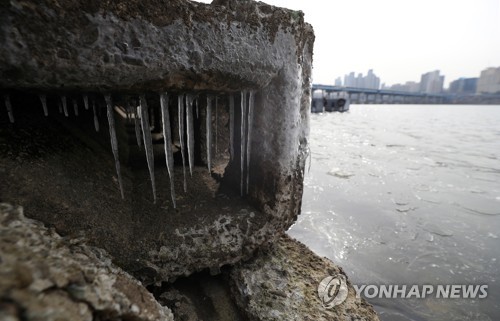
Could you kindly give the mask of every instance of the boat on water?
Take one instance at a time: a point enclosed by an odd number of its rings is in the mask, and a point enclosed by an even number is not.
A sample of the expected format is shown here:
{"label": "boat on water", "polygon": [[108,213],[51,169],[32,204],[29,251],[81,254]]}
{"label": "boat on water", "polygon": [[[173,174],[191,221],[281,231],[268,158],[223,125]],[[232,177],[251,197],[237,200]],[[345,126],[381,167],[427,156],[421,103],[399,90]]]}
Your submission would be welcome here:
{"label": "boat on water", "polygon": [[348,98],[340,97],[335,98],[327,97],[313,97],[311,105],[311,113],[332,112],[343,112],[348,111],[350,106],[350,102]]}

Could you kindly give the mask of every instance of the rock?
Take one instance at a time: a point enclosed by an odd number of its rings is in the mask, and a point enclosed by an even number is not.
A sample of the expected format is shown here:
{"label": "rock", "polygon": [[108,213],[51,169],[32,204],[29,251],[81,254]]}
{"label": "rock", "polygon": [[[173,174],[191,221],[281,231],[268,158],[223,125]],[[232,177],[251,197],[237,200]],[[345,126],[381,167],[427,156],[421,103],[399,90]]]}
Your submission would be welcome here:
{"label": "rock", "polygon": [[172,310],[176,320],[195,321],[201,320],[208,321],[247,321],[246,316],[239,311],[230,292],[225,273],[216,276],[212,276],[207,273],[203,272],[192,275],[187,278],[182,278],[171,284],[166,284],[161,288],[153,290],[153,292],[162,294],[157,295],[158,300],[162,305],[167,306]]}
{"label": "rock", "polygon": [[347,280],[348,292],[346,300],[339,305],[329,308],[325,308],[319,298],[317,290],[320,283],[326,276],[341,275],[347,277],[342,269],[327,259],[318,257],[304,245],[285,235],[268,249],[260,251],[256,257],[247,262],[238,263],[231,272],[231,290],[240,308],[247,313],[250,320],[354,320],[379,320],[377,315],[372,306],[361,298],[356,298],[356,291]]}
{"label": "rock", "polygon": [[[3,201],[23,205],[27,216],[43,222],[65,236],[84,236],[89,244],[107,250],[115,263],[147,284],[170,280],[207,268],[215,272],[222,266],[249,258],[256,249],[286,231],[296,219],[301,207],[304,165],[308,151],[307,142],[310,99],[312,54],[314,35],[311,26],[305,23],[301,13],[253,1],[218,1],[211,5],[182,0],[125,0],[111,1],[28,0],[7,2],[1,9],[0,30],[0,90],[11,97],[16,122],[11,126],[5,112],[0,112],[0,194]],[[199,116],[195,123],[195,168],[188,180],[187,192],[182,192],[182,165],[179,151],[175,155],[175,184],[177,208],[173,208],[161,141],[154,144],[156,182],[158,202],[154,204],[143,150],[137,148],[133,127],[117,111],[115,115],[125,199],[121,198],[110,146],[103,92],[111,92],[117,110],[129,103],[136,107],[137,96],[145,93],[151,113],[150,121],[160,138],[159,91],[169,92],[174,144],[179,141],[177,122],[177,99],[185,93],[196,93]],[[241,94],[242,90],[255,92],[255,109],[250,144],[249,189],[240,196],[240,179],[249,169],[240,170],[240,122],[236,120],[235,157],[229,158],[228,97],[235,96],[236,116],[240,116]],[[206,170],[207,156],[205,117],[207,97],[219,97],[218,115],[213,114],[211,124],[219,129],[213,140],[214,164],[210,173]],[[80,110],[80,116],[63,117],[58,111],[62,94],[70,101],[76,98],[81,107],[83,94],[96,104],[97,116],[101,130],[95,134],[92,110]],[[49,116],[41,115],[39,93],[46,94]]]}
{"label": "rock", "polygon": [[46,228],[38,222],[24,217],[22,208],[0,203],[0,320],[102,320],[116,319],[139,320],[174,320],[171,311],[157,303],[153,296],[137,281],[128,274],[112,264],[109,257],[101,250],[87,246],[77,240],[70,240],[63,238],[52,230]]}

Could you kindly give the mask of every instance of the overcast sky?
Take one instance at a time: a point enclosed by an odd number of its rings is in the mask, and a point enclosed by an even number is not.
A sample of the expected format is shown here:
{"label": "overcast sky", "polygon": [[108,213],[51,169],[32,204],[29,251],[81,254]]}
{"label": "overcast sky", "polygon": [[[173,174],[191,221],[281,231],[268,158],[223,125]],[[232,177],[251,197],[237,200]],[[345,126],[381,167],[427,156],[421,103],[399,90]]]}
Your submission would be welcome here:
{"label": "overcast sky", "polygon": [[[352,71],[365,74],[370,68],[388,85],[410,81],[419,81],[422,73],[438,69],[445,75],[445,84],[460,77],[478,77],[481,70],[491,66],[500,67],[500,0],[420,0],[416,1],[402,0],[265,0],[268,4],[304,11],[305,20],[313,25],[316,36],[314,52],[313,83],[332,84],[336,78]],[[203,0],[199,2],[211,3],[211,0]]]}

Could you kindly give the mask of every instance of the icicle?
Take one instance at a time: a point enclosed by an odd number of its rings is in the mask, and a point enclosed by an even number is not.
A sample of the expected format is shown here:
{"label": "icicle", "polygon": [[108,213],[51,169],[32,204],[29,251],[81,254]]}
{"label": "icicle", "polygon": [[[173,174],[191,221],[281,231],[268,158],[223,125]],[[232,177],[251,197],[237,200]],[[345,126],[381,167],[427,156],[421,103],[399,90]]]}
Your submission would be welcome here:
{"label": "icicle", "polygon": [[148,166],[151,180],[153,193],[154,203],[156,203],[156,192],[154,170],[154,155],[152,143],[152,139],[148,113],[148,108],[146,100],[145,95],[140,95],[141,124],[147,161]]}
{"label": "icicle", "polygon": [[216,95],[215,100],[215,152],[217,156],[218,150],[218,98]]}
{"label": "icicle", "polygon": [[62,106],[61,102],[58,103],[59,114],[62,114],[63,113]]}
{"label": "icicle", "polygon": [[174,179],[174,162],[172,150],[172,146],[171,131],[169,114],[168,105],[168,98],[167,93],[162,93],[160,96],[161,107],[162,119],[163,135],[164,139],[164,145],[166,164],[170,180],[171,196],[174,208],[176,208],[175,192]]}
{"label": "icicle", "polygon": [[139,149],[140,151],[141,149],[142,144],[141,142],[142,138],[141,135],[140,120],[139,116],[140,112],[140,107],[136,107],[135,110],[135,114],[134,121],[136,138]]}
{"label": "icicle", "polygon": [[206,140],[207,150],[207,156],[208,170],[210,174],[211,172],[211,157],[212,129],[212,114],[211,97],[207,95],[207,101],[206,122],[206,136],[207,142]]}
{"label": "icicle", "polygon": [[48,116],[48,110],[47,106],[46,95],[44,94],[39,94],[39,98],[41,102],[43,109],[45,117],[46,116]]}
{"label": "icicle", "polygon": [[231,94],[229,97],[229,103],[230,123],[229,128],[230,132],[230,157],[232,161],[234,157],[234,96]]}
{"label": "icicle", "polygon": [[64,111],[64,115],[67,117],[69,117],[69,116],[67,108],[67,103],[66,96],[62,96],[61,98],[63,110]]}
{"label": "icicle", "polygon": [[155,126],[156,122],[154,109],[152,108],[148,110],[149,116],[149,120],[150,128],[153,130],[155,130]]}
{"label": "icicle", "polygon": [[89,108],[88,97],[87,95],[83,95],[83,99],[85,110],[88,110]]}
{"label": "icicle", "polygon": [[187,192],[186,169],[185,168],[185,153],[184,132],[184,126],[185,122],[184,113],[184,96],[183,94],[179,94],[178,99],[178,108],[179,136],[181,152],[182,159],[183,173],[183,182],[184,192]]}
{"label": "icicle", "polygon": [[128,100],[127,100],[124,108],[126,121],[127,122],[131,121],[130,120],[130,106]]}
{"label": "icicle", "polygon": [[92,101],[93,114],[94,118],[94,124],[96,132],[99,132],[99,123],[98,118],[96,112],[96,108],[95,101]]}
{"label": "icicle", "polygon": [[311,150],[309,146],[310,145],[307,145],[307,149],[306,162],[308,158],[309,162],[308,171],[309,174],[310,172],[310,171],[312,160],[312,155]]}
{"label": "icicle", "polygon": [[76,99],[73,99],[73,105],[75,116],[78,116],[78,105]]}
{"label": "icicle", "polygon": [[132,107],[129,100],[127,100],[126,105],[127,121],[130,123],[132,120]]}
{"label": "icicle", "polygon": [[116,171],[122,199],[124,199],[124,194],[121,175],[121,171],[119,158],[118,145],[116,134],[114,118],[113,112],[113,107],[110,94],[106,94],[104,97],[106,102],[107,108],[107,115],[109,126],[109,130],[111,141],[111,145],[114,158],[115,162]]}
{"label": "icicle", "polygon": [[199,102],[198,98],[195,99],[196,109],[196,118],[199,119]]}
{"label": "icicle", "polygon": [[192,176],[194,164],[194,139],[193,116],[193,109],[192,111],[193,96],[190,94],[186,94],[186,112],[187,134],[187,139],[188,159],[189,163],[190,175]]}
{"label": "icicle", "polygon": [[247,146],[246,153],[247,153],[246,158],[247,159],[246,166],[246,192],[248,195],[249,191],[249,183],[250,161],[251,150],[252,128],[253,121],[254,99],[254,92],[250,90],[249,97],[248,108],[247,127],[246,148]]}
{"label": "icicle", "polygon": [[241,93],[241,137],[240,160],[240,188],[241,196],[243,196],[244,186],[244,167],[245,161],[246,141],[246,124],[245,126],[246,120],[246,111],[247,107],[246,102],[246,91],[243,90]]}
{"label": "icicle", "polygon": [[12,105],[10,100],[10,96],[7,94],[5,95],[4,96],[5,104],[7,111],[10,122],[13,123],[15,122],[14,115],[12,109]]}

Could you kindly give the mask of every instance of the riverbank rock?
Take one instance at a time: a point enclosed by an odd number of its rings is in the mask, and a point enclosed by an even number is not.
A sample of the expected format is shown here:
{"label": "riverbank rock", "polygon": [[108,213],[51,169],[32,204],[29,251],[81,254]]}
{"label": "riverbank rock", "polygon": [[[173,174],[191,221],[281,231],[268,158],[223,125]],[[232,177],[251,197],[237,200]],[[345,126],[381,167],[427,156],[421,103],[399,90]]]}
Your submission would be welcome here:
{"label": "riverbank rock", "polygon": [[247,262],[243,262],[234,267],[231,273],[231,290],[240,308],[245,311],[250,320],[309,320],[313,321],[322,320],[379,320],[377,315],[372,306],[361,298],[356,298],[356,291],[347,280],[348,292],[347,297],[344,302],[331,308],[325,308],[318,295],[318,285],[326,276],[343,275],[348,280],[343,270],[328,259],[318,257],[304,245],[288,236],[284,235],[274,244],[266,250],[261,250],[256,257]]}
{"label": "riverbank rock", "polygon": [[73,320],[77,321],[102,320],[141,320],[145,321],[164,320],[174,320],[169,309],[158,304],[152,295],[137,281],[128,274],[112,264],[110,258],[101,250],[87,246],[77,240],[64,239],[52,230],[46,228],[40,223],[24,217],[22,208],[0,203],[0,319],[12,321],[23,320]]}
{"label": "riverbank rock", "polygon": [[[91,245],[103,248],[112,256],[115,263],[148,284],[174,279],[207,268],[217,271],[221,266],[249,258],[256,249],[286,231],[296,219],[301,207],[304,165],[308,152],[307,142],[310,100],[312,51],[314,39],[312,27],[305,23],[302,12],[283,9],[253,1],[216,1],[211,5],[182,0],[126,0],[110,1],[29,0],[6,2],[0,9],[0,90],[2,97],[0,111],[0,201],[23,205],[28,216],[43,222],[64,236],[85,237]],[[170,124],[173,147],[165,151],[164,122]],[[165,154],[173,154],[174,168],[167,172]],[[164,94],[167,113],[161,113],[160,94]],[[145,118],[142,130],[133,124]],[[115,127],[109,125],[109,118],[114,118]],[[147,109],[148,116],[137,115]],[[144,148],[148,144],[147,161]],[[110,143],[115,132],[117,140]],[[44,117],[44,105],[49,116]]]}

